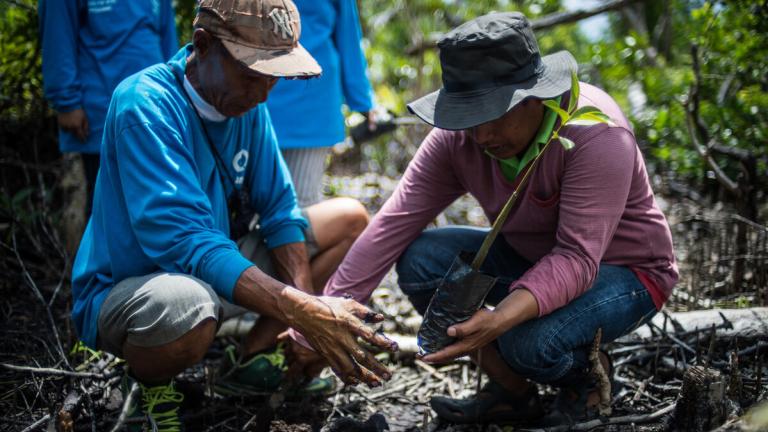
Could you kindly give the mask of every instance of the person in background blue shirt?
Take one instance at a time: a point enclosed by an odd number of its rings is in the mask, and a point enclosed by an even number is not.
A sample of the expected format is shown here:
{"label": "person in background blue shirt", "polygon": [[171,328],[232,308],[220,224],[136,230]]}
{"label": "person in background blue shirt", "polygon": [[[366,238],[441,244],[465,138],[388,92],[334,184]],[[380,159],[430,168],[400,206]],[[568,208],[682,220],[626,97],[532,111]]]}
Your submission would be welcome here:
{"label": "person in background blue shirt", "polygon": [[99,165],[99,153],[105,116],[114,89],[126,77],[148,66],[166,61],[178,50],[174,11],[170,0],[39,0],[38,10],[42,45],[44,93],[56,111],[59,128],[59,147],[62,152],[76,152],[82,155],[88,194],[86,218],[90,213],[94,184]]}
{"label": "person in background blue shirt", "polygon": [[[305,207],[321,200],[322,177],[325,169],[325,162],[331,147],[345,139],[345,126],[341,108],[344,103],[353,111],[363,113],[369,120],[370,127],[374,127],[374,118],[368,115],[373,106],[373,95],[370,83],[366,75],[367,63],[360,45],[362,34],[355,0],[295,0],[302,18],[302,33],[300,41],[324,69],[320,79],[309,81],[282,81],[274,87],[267,102],[281,149],[294,181],[300,206]],[[301,121],[301,127],[296,127],[296,121]]]}
{"label": "person in background blue shirt", "polygon": [[[202,0],[198,10],[192,44],[184,47],[166,64],[156,64],[125,79],[114,92],[106,118],[99,173],[96,182],[93,210],[73,266],[72,315],[79,336],[88,347],[105,350],[125,359],[141,389],[145,413],[164,430],[180,430],[179,408],[183,395],[174,389],[172,377],[201,360],[214,338],[218,324],[235,309],[254,311],[262,315],[238,349],[227,349],[221,375],[216,377],[215,388],[223,394],[274,391],[282,383],[285,358],[281,349],[275,348],[277,335],[289,326],[303,335],[318,354],[297,350],[294,355],[323,357],[345,383],[379,385],[391,376],[388,370],[355,341],[358,336],[384,349],[395,350],[393,343],[363,323],[383,320],[383,316],[350,299],[314,296],[315,288],[322,289],[327,277],[339,263],[331,252],[343,255],[368,222],[363,206],[354,200],[324,202],[300,211],[264,102],[278,78],[311,78],[322,70],[299,43],[299,14],[290,0],[241,0],[237,2]],[[231,239],[237,226],[230,223],[232,209],[251,208],[258,213],[258,225],[236,243]],[[241,205],[227,205],[228,197]]]}

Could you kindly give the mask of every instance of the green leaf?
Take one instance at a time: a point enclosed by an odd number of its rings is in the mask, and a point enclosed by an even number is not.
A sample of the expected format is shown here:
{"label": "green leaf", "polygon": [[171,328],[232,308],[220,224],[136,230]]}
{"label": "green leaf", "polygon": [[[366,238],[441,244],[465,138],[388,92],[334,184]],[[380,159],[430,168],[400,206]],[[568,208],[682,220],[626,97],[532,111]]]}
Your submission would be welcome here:
{"label": "green leaf", "polygon": [[571,92],[569,101],[568,112],[573,113],[578,101],[580,90],[578,78],[576,72],[572,70],[571,73]]}
{"label": "green leaf", "polygon": [[615,125],[610,118],[597,108],[593,106],[586,106],[580,108],[573,113],[570,119],[567,123],[569,125],[592,125],[598,123],[605,123],[611,126],[615,126]]}
{"label": "green leaf", "polygon": [[579,116],[579,115],[587,113],[596,112],[600,112],[602,111],[598,108],[594,106],[584,106],[580,108],[579,108],[574,112],[570,115],[573,117]]}
{"label": "green leaf", "polygon": [[561,124],[565,124],[568,120],[570,116],[566,111],[559,107],[558,103],[554,100],[544,100],[543,103],[544,105],[557,113],[561,120]]}
{"label": "green leaf", "polygon": [[575,143],[571,140],[565,137],[561,136],[558,137],[558,138],[560,142],[566,151],[571,150],[575,145]]}

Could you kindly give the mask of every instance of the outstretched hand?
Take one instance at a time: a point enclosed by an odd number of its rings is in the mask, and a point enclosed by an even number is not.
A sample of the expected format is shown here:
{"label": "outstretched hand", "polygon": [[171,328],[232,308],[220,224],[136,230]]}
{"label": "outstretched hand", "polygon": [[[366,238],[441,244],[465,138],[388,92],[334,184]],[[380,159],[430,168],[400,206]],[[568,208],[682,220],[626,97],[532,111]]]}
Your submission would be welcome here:
{"label": "outstretched hand", "polygon": [[397,351],[397,345],[383,335],[377,333],[362,321],[373,323],[383,321],[383,315],[374,313],[368,308],[351,299],[324,296],[314,297],[295,290],[288,293],[291,298],[280,305],[290,326],[301,333],[309,343],[328,363],[336,375],[346,384],[357,384],[362,382],[372,387],[378,386],[391,377],[391,372],[369,352],[358,344],[356,338],[359,337],[370,344],[392,352]]}

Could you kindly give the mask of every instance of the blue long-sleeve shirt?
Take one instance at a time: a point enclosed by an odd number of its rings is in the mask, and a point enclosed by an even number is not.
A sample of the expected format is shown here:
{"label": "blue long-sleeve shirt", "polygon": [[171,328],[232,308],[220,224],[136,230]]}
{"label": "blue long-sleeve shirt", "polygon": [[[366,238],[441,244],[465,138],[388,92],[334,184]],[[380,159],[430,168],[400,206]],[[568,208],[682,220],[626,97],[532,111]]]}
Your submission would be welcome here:
{"label": "blue long-sleeve shirt", "polygon": [[[367,64],[360,45],[362,35],[355,0],[295,0],[301,19],[301,31],[300,42],[318,62],[323,70],[320,78],[309,80],[282,80],[271,90],[267,102],[281,148],[303,148],[331,146],[343,140],[345,135],[344,122],[341,107],[345,102],[352,111],[367,112],[372,108],[372,89],[366,75]],[[296,127],[298,121],[302,127]]]}
{"label": "blue long-sleeve shirt", "polygon": [[[96,184],[92,215],[82,240],[73,268],[72,292],[74,300],[72,315],[80,338],[91,347],[95,347],[99,311],[105,297],[115,284],[126,278],[161,271],[189,274],[209,283],[219,295],[230,301],[236,281],[244,270],[253,264],[240,254],[235,243],[229,239],[229,224],[226,198],[232,194],[233,186],[224,173],[219,173],[199,120],[176,79],[182,79],[187,57],[193,51],[189,44],[177,53],[168,64],[155,65],[127,78],[115,90],[106,119],[100,169]],[[290,176],[280,153],[267,109],[262,103],[242,116],[219,122],[206,121],[208,132],[235,184],[249,184],[252,207],[259,213],[259,223],[269,248],[304,241],[303,230],[307,225],[298,207]]]}
{"label": "blue long-sleeve shirt", "polygon": [[89,136],[86,142],[81,142],[73,134],[59,130],[59,145],[62,152],[99,153],[104,122],[113,90],[126,77],[150,65],[167,61],[178,49],[174,12],[170,0],[39,0],[39,20],[42,45],[44,94],[57,112],[69,112],[79,108],[84,109],[89,122]]}

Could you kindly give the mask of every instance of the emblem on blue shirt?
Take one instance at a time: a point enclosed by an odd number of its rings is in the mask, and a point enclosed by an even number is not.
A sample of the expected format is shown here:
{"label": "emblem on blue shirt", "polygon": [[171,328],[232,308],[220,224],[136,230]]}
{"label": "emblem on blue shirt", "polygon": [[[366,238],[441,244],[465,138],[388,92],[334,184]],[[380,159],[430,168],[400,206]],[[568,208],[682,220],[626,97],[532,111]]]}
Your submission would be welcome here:
{"label": "emblem on blue shirt", "polygon": [[244,174],[246,169],[249,157],[248,150],[242,149],[236,153],[232,160],[232,165],[234,169],[236,174],[235,179],[235,183],[239,185],[243,183],[244,178]]}

